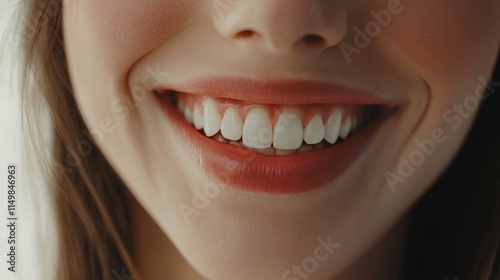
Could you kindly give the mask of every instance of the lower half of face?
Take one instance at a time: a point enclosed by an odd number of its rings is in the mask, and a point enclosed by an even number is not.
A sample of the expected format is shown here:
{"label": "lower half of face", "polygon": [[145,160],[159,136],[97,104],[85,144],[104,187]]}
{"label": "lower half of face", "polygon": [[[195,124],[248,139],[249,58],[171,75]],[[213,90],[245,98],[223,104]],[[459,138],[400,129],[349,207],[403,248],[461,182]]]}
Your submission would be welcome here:
{"label": "lower half of face", "polygon": [[137,3],[117,1],[71,1],[63,9],[65,44],[71,79],[78,105],[90,133],[108,160],[135,196],[192,265],[210,279],[306,279],[324,279],[339,272],[365,252],[400,218],[442,172],[461,146],[482,100],[499,48],[499,1],[462,1],[460,5],[451,0],[443,1],[301,1],[291,5],[286,1],[148,1]]}

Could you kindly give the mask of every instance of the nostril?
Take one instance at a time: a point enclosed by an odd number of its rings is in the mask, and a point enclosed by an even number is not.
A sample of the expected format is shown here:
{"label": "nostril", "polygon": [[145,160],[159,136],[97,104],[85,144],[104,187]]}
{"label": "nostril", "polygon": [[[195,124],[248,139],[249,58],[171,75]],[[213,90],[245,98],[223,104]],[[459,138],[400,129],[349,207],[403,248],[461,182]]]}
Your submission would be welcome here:
{"label": "nostril", "polygon": [[322,37],[314,34],[308,34],[304,36],[302,40],[305,44],[309,45],[313,45],[315,46],[320,45],[324,45],[326,44],[326,40]]}
{"label": "nostril", "polygon": [[241,31],[237,33],[236,33],[234,37],[237,39],[247,39],[252,37],[256,35],[257,34],[253,31],[248,29],[246,30]]}
{"label": "nostril", "polygon": [[[325,49],[328,45],[328,41],[323,36],[317,35],[313,33],[302,33],[302,36],[293,37],[277,36],[270,36],[267,42],[262,41],[262,43],[266,43],[274,50],[288,50],[291,48],[298,50],[308,51],[312,50],[316,51]],[[235,33],[232,38],[240,41],[248,43],[250,41],[257,39],[263,39],[261,33],[257,32],[252,29],[242,29]],[[280,38],[286,40],[275,40]]]}

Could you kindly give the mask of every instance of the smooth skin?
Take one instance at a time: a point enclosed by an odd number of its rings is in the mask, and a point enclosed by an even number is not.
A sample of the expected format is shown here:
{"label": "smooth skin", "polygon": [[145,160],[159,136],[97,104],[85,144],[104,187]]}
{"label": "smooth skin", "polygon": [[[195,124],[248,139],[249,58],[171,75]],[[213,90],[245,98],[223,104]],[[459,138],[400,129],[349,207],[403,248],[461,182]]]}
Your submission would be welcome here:
{"label": "smooth skin", "polygon": [[[500,43],[500,1],[411,0],[341,0],[162,0],[120,1],[73,0],[64,2],[63,19],[65,47],[74,94],[87,127],[93,132],[101,150],[132,193],[130,208],[134,216],[137,253],[134,257],[144,279],[345,279],[397,279],[400,263],[391,260],[401,257],[405,233],[405,215],[440,175],[460,148],[476,115],[480,94],[494,66]],[[363,155],[341,178],[316,191],[298,195],[278,196],[250,193],[219,184],[205,174],[198,164],[189,158],[180,135],[163,113],[152,92],[154,85],[182,82],[196,77],[235,76],[271,79],[302,79],[327,82],[372,91],[383,96],[396,96],[400,101],[398,111],[388,119]],[[182,205],[192,206],[196,191],[215,184],[219,193],[207,205],[187,219],[178,208]],[[388,11],[392,19],[373,31],[368,43],[357,37],[356,27],[362,30],[375,19],[372,12]],[[339,245],[313,268],[303,269],[307,258],[315,255],[319,237]],[[430,143],[426,139],[434,143],[435,149],[424,150],[417,143]],[[407,172],[400,172],[404,160],[413,165]],[[304,39],[312,33],[317,40]],[[419,160],[416,150],[425,156]]]}

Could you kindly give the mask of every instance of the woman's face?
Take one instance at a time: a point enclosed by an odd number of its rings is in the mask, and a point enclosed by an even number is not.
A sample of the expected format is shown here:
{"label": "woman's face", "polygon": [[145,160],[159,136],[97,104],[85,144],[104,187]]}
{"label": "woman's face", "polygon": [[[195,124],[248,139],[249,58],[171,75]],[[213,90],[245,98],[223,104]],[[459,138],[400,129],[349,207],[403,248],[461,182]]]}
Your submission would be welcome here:
{"label": "woman's face", "polygon": [[199,271],[210,279],[321,279],[333,276],[362,255],[407,212],[444,170],[460,147],[472,123],[499,49],[500,2],[496,0],[473,1],[349,0],[205,0],[81,1],[66,1],[63,12],[65,49],[75,97],[88,129],[101,150],[133,194],[184,256]]}

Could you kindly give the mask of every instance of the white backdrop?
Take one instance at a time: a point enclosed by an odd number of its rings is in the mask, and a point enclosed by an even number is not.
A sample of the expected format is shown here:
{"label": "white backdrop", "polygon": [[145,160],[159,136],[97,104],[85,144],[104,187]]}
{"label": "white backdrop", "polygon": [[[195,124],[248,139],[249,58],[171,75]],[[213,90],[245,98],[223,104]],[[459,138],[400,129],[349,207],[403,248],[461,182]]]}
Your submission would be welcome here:
{"label": "white backdrop", "polygon": [[[54,279],[52,275],[54,266],[56,262],[57,239],[54,220],[45,186],[42,182],[42,178],[38,173],[42,171],[28,169],[30,165],[37,166],[34,156],[25,152],[23,141],[25,136],[21,128],[22,114],[17,72],[19,49],[14,38],[20,38],[18,34],[10,28],[17,25],[12,20],[12,16],[19,2],[29,0],[0,0],[0,140],[0,279],[7,280],[35,279],[46,280]],[[7,243],[10,232],[7,227],[7,167],[11,164],[17,164],[16,184],[15,215],[17,217],[15,233],[16,243],[16,255],[15,272],[8,271],[8,255],[11,245]],[[23,20],[23,15],[18,19]]]}

